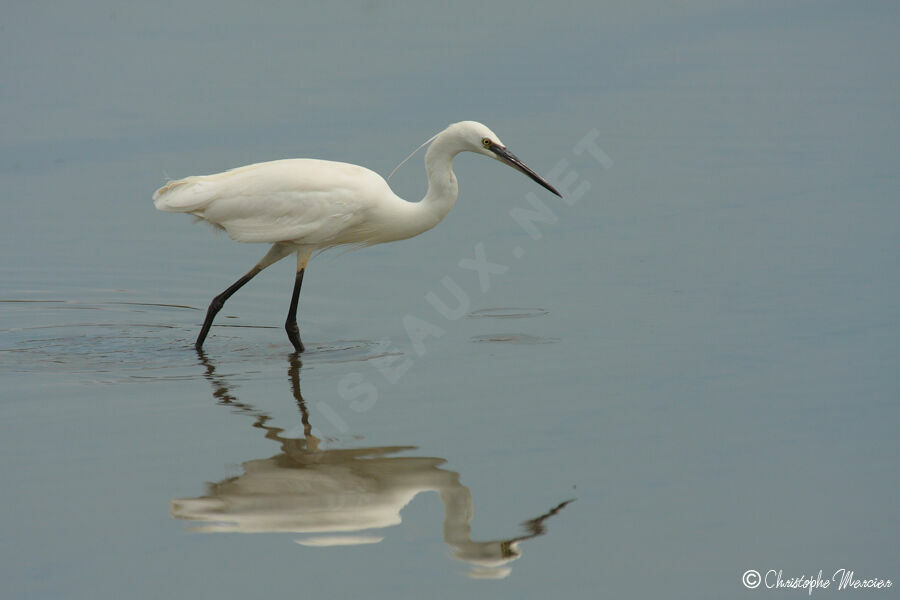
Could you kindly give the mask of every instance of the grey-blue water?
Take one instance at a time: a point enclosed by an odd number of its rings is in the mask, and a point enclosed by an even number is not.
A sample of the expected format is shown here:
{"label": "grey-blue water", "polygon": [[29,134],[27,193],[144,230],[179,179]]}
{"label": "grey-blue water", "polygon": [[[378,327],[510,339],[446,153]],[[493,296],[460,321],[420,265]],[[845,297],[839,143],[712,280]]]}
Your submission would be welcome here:
{"label": "grey-blue water", "polygon": [[[0,42],[0,451],[0,577],[5,598],[292,598],[801,597],[807,589],[766,589],[780,569],[785,580],[852,568],[857,579],[900,579],[897,505],[900,408],[900,213],[897,150],[900,145],[900,14],[895,3],[571,3],[564,6],[462,2],[444,7],[366,2],[309,8],[296,3],[148,3],[139,7],[88,1],[55,6],[14,1],[4,6]],[[456,159],[460,201],[439,227],[411,241],[314,258],[306,274],[299,315],[308,352],[296,359],[282,328],[294,279],[290,259],[264,272],[227,303],[200,357],[191,348],[209,301],[261,257],[265,247],[239,244],[185,216],[154,212],[149,196],[168,178],[215,172],[251,162],[305,156],[354,162],[386,174],[416,146],[452,121],[484,121],[521,159],[562,188],[563,202],[511,169],[470,153]],[[426,189],[420,155],[390,180],[398,194],[415,201]],[[813,595],[888,598],[898,589],[837,591],[837,583]],[[741,576],[753,568],[764,578],[757,590],[747,590]]]}

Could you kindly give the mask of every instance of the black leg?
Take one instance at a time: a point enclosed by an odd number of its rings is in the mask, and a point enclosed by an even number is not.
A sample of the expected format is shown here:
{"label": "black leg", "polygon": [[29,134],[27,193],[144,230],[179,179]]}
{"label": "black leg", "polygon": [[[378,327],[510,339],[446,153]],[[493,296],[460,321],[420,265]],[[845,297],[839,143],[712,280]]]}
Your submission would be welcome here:
{"label": "black leg", "polygon": [[305,269],[300,269],[296,275],[292,298],[285,326],[288,337],[295,349],[297,353],[302,353],[305,349],[299,335],[299,328],[297,322],[297,315],[299,296],[302,284]]}
{"label": "black leg", "polygon": [[223,292],[214,298],[210,304],[207,312],[205,320],[195,344],[195,348],[200,351],[211,327],[216,314],[220,311],[227,299],[259,273],[263,268],[257,265]]}

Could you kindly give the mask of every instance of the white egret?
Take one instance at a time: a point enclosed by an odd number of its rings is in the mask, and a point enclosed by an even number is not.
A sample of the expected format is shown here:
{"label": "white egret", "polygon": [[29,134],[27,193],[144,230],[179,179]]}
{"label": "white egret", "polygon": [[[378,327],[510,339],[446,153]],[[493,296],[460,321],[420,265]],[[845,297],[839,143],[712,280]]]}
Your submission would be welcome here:
{"label": "white egret", "polygon": [[496,159],[522,172],[557,196],[559,192],[507,150],[496,135],[483,124],[466,120],[451,125],[434,137],[425,155],[428,190],[421,202],[407,202],[393,193],[383,177],[364,167],[345,163],[311,159],[288,159],[254,164],[207,176],[194,176],[171,181],[154,193],[154,206],[161,211],[189,213],[223,229],[236,241],[273,244],[266,255],[248,272],[212,300],[194,347],[200,350],[215,317],[227,299],[262,270],[292,253],[296,253],[297,267],[294,287],[285,329],[296,351],[303,352],[296,316],[302,280],[310,256],[316,251],[339,245],[364,246],[410,238],[431,229],[447,215],[457,199],[458,191],[457,181],[451,167],[453,158],[462,151],[470,151]]}

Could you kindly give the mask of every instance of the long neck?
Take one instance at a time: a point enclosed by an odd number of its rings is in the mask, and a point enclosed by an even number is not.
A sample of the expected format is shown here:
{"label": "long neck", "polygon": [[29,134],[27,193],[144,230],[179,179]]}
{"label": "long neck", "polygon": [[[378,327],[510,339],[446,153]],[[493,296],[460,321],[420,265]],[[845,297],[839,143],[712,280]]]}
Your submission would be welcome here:
{"label": "long neck", "polygon": [[425,164],[428,181],[428,190],[424,198],[419,202],[407,202],[397,197],[398,203],[385,208],[382,227],[383,234],[375,243],[405,239],[418,235],[434,227],[448,214],[457,199],[458,191],[457,181],[451,167],[452,159],[461,151],[459,145],[442,133],[435,138],[425,154]]}
{"label": "long neck", "polygon": [[455,203],[458,196],[458,186],[456,177],[452,170],[452,160],[461,150],[454,140],[443,135],[439,135],[429,147],[425,156],[425,165],[428,182],[428,190],[424,198],[418,205],[419,210],[426,215],[429,221],[433,220],[432,227],[442,220],[449,212]]}

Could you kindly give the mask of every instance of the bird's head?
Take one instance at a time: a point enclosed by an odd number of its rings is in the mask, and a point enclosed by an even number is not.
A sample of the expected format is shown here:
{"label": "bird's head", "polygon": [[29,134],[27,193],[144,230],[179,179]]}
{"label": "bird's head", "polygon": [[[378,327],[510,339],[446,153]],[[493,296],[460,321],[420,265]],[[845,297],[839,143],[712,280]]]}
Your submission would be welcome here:
{"label": "bird's head", "polygon": [[496,134],[483,124],[473,121],[462,121],[451,125],[442,133],[453,137],[463,151],[470,151],[487,156],[508,165],[525,174],[537,183],[556,195],[561,197],[560,193],[544,179],[528,167],[517,157],[509,151]]}

